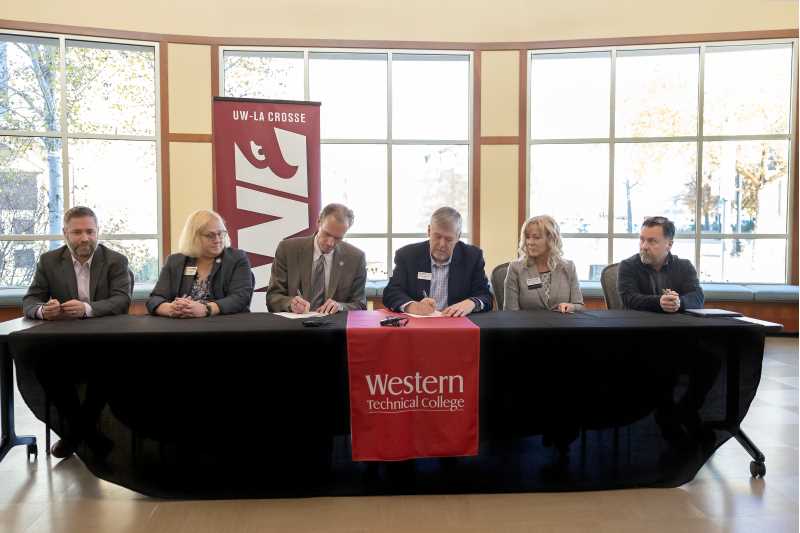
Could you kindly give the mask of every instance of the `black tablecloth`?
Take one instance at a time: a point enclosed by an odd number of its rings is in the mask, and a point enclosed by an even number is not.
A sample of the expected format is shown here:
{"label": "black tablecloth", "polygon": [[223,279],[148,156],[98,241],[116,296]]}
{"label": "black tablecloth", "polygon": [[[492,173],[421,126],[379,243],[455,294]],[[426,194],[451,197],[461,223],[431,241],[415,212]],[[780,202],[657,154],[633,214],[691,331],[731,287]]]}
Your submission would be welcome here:
{"label": "black tablecloth", "polygon": [[[600,489],[639,486],[676,486],[689,481],[744,418],[760,379],[764,340],[763,329],[733,320],[619,311],[589,311],[572,315],[543,312],[495,312],[469,317],[481,328],[480,453],[478,457],[424,460],[378,465],[350,461],[345,313],[333,317],[328,327],[306,328],[300,322],[269,314],[246,314],[190,320],[127,316],[45,324],[10,335],[8,341],[17,366],[19,390],[36,416],[43,420],[49,404],[51,425],[60,432],[65,424],[46,389],[55,381],[76,388],[80,394],[99,389],[105,407],[97,420],[100,433],[112,444],[110,452],[82,444],[78,455],[97,476],[147,494],[168,497],[220,497]],[[688,398],[696,402],[699,427],[681,425]]]}

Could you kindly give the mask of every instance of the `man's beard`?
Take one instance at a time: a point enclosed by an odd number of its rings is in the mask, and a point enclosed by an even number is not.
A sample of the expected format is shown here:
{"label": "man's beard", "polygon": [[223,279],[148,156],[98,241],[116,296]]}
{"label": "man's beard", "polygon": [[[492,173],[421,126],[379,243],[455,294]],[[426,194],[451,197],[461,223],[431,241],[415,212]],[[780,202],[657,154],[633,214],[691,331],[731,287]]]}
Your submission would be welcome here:
{"label": "man's beard", "polygon": [[[76,247],[74,247],[68,243],[68,247],[69,247],[73,255],[77,258],[87,258],[91,257],[97,246],[90,242],[85,245],[79,245]],[[80,253],[85,252],[87,253]]]}
{"label": "man's beard", "polygon": [[650,265],[654,264],[656,262],[654,257],[648,253],[640,250],[639,255],[640,255],[640,259],[643,264]]}

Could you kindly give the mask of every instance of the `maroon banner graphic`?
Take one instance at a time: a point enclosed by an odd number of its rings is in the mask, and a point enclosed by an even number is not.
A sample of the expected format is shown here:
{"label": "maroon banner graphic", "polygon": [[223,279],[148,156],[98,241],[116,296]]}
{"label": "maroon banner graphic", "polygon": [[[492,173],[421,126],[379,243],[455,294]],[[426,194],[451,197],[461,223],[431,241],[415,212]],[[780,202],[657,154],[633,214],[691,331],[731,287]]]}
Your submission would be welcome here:
{"label": "maroon banner graphic", "polygon": [[348,313],[347,325],[352,451],[353,461],[396,460],[431,457],[476,455],[478,451],[478,389],[480,334],[479,328],[466,318],[448,318],[410,319],[406,327],[381,327],[378,322],[388,314],[384,311],[358,311]]}
{"label": "maroon banner graphic", "polygon": [[[269,281],[272,261],[278,244],[284,238],[314,233],[320,206],[320,148],[319,103],[227,98],[216,97],[214,101],[213,115],[214,177],[214,207],[226,221],[233,245],[248,252],[256,281],[255,290],[264,289]],[[255,292],[252,311],[266,311],[264,292]]]}

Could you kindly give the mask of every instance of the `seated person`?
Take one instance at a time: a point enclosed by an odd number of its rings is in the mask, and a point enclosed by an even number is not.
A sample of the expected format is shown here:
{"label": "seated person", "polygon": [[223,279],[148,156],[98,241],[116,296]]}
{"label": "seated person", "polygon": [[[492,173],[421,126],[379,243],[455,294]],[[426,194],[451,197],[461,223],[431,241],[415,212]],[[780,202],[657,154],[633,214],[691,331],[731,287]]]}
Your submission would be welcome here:
{"label": "seated person", "polygon": [[[63,218],[63,232],[66,245],[40,255],[32,282],[23,300],[24,316],[31,319],[56,320],[70,320],[124,314],[129,310],[132,287],[127,258],[97,242],[99,229],[96,214],[89,207],[77,206],[66,211]],[[68,361],[63,367],[58,363],[42,368],[37,374],[59,414],[60,423],[55,429],[62,438],[52,446],[51,453],[56,458],[70,457],[84,440],[93,448],[107,453],[111,444],[98,434],[95,424],[107,401],[102,382],[92,378],[97,368],[75,369]],[[70,376],[87,381],[84,403],[80,404],[77,386]]]}
{"label": "seated person", "polygon": [[[704,296],[695,268],[689,260],[679,258],[670,253],[675,233],[675,224],[665,217],[657,216],[645,218],[640,231],[639,253],[619,263],[617,289],[625,309],[666,313],[675,313],[686,309],[703,308]],[[703,403],[721,368],[723,354],[713,357],[697,358],[694,353],[677,351],[671,362],[673,366],[671,373],[661,372],[661,382],[658,388],[661,392],[661,400],[653,416],[665,439],[673,443],[684,443],[688,434],[707,442],[713,441],[713,431],[704,426],[700,413]],[[682,397],[676,402],[674,396],[681,375],[688,375],[688,384]]]}
{"label": "seated person", "polygon": [[465,316],[473,312],[490,311],[492,298],[484,269],[485,265],[482,249],[460,242],[462,223],[461,215],[452,207],[443,207],[436,210],[431,216],[428,232],[429,240],[408,245],[396,251],[393,274],[383,293],[383,305],[394,311],[428,316],[438,310],[445,316]]}
{"label": "seated person", "polygon": [[639,252],[619,263],[617,288],[623,305],[626,309],[672,313],[689,309],[703,308],[704,296],[695,268],[689,260],[679,258],[671,254],[671,249],[675,232],[675,224],[665,217],[658,216],[645,218],[640,231]]}
{"label": "seated person", "polygon": [[520,232],[519,251],[519,258],[509,264],[503,288],[505,310],[528,310],[535,309],[559,311],[563,313],[571,313],[583,309],[583,300],[574,263],[562,257],[562,243],[558,225],[554,219],[547,215],[531,217],[523,225]]}
{"label": "seated person", "polygon": [[352,245],[342,240],[354,221],[353,211],[341,204],[326,205],[319,216],[317,231],[314,235],[283,240],[278,246],[272,267],[270,282],[266,297],[269,310],[273,312],[286,312],[303,313],[311,311],[330,314],[345,310],[364,310],[367,306],[365,290],[366,278],[366,261],[364,252]]}
{"label": "seated person", "polygon": [[130,305],[131,288],[127,257],[97,242],[98,236],[98,225],[95,213],[88,207],[75,206],[64,213],[63,230],[66,244],[40,256],[32,282],[23,299],[23,310],[26,317],[31,319],[60,320],[97,317],[127,313]]}
{"label": "seated person", "polygon": [[254,288],[254,280],[249,261],[245,252],[231,247],[224,221],[215,211],[197,210],[189,216],[182,231],[179,244],[180,253],[169,255],[160,273],[159,278],[146,304],[148,310],[151,314],[175,318],[193,318],[244,312],[248,312]]}

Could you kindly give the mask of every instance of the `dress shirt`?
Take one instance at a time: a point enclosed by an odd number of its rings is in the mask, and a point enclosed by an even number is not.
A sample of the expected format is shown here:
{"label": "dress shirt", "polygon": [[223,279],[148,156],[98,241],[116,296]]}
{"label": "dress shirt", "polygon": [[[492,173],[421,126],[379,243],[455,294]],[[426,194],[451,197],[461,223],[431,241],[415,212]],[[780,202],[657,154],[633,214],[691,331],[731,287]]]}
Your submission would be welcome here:
{"label": "dress shirt", "polygon": [[[446,308],[449,294],[448,289],[449,268],[452,261],[452,255],[445,263],[438,263],[431,255],[431,272],[432,276],[431,280],[429,297],[436,301],[436,310],[440,311]],[[483,309],[483,302],[477,298],[470,298],[475,305],[475,310],[479,311]],[[402,312],[405,312],[409,304],[414,303],[410,301],[401,306]]]}
{"label": "dress shirt", "polygon": [[430,288],[430,297],[436,301],[436,310],[440,311],[447,307],[448,297],[448,282],[449,268],[452,260],[452,256],[444,263],[439,263],[431,256],[431,270],[432,276]]}

